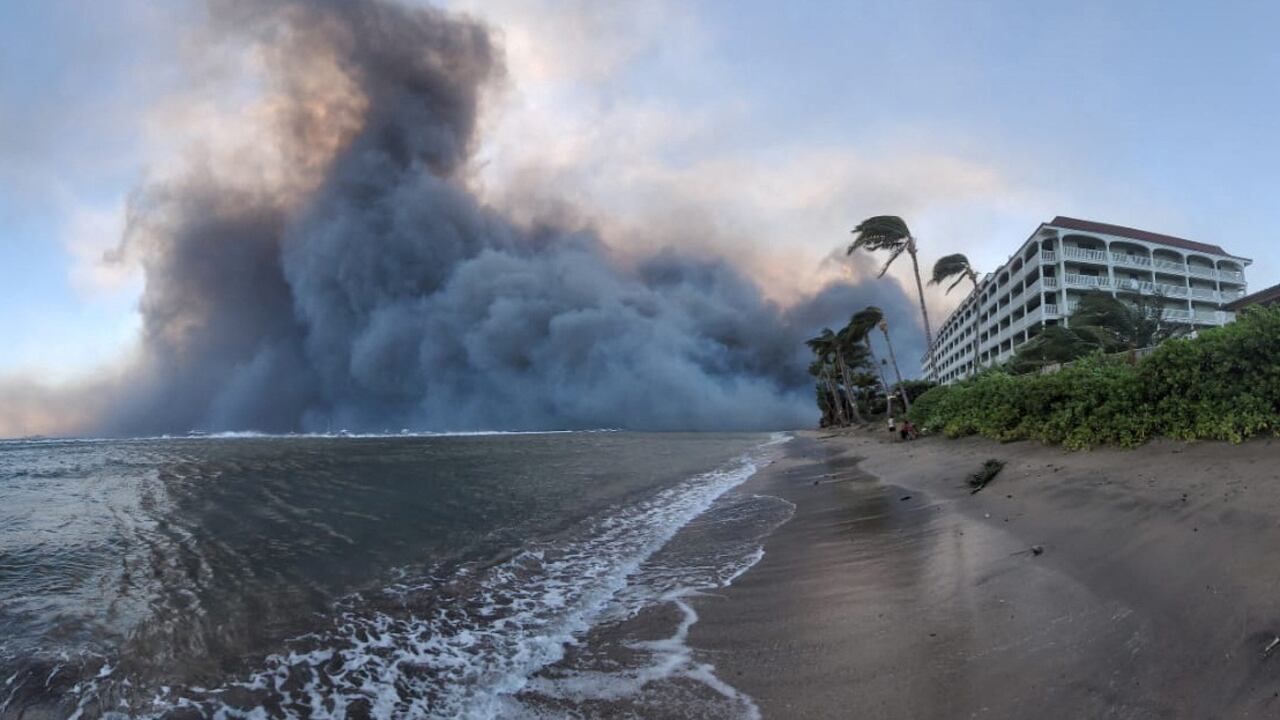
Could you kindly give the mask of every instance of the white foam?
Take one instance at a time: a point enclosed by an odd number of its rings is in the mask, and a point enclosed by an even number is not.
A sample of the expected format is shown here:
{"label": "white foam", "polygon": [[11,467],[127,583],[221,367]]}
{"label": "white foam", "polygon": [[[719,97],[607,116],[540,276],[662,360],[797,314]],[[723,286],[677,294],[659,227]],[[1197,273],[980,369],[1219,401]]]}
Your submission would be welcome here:
{"label": "white foam", "polygon": [[[728,558],[718,555],[713,567],[699,566],[678,568],[650,567],[648,578],[640,578],[632,587],[641,597],[621,601],[610,620],[619,622],[636,615],[643,607],[670,604],[678,610],[680,619],[669,637],[653,640],[628,642],[625,647],[640,651],[648,662],[621,669],[613,667],[608,670],[576,669],[557,673],[552,677],[539,677],[528,688],[538,695],[579,704],[590,701],[614,702],[644,697],[650,689],[672,680],[691,680],[713,691],[721,700],[712,707],[702,700],[698,707],[662,708],[665,714],[676,714],[682,711],[701,716],[726,716],[738,718],[760,718],[760,711],[751,698],[717,676],[713,664],[696,660],[687,641],[690,629],[698,621],[698,614],[688,599],[706,595],[709,591],[728,587],[764,557],[763,537],[793,514],[795,506],[782,498],[755,495],[752,500],[764,499],[784,506],[775,521],[760,529],[760,534]],[[672,587],[656,597],[646,597],[644,591],[663,586]],[[721,518],[722,522],[741,518],[729,515]],[[655,700],[647,700],[644,705],[652,705]]]}

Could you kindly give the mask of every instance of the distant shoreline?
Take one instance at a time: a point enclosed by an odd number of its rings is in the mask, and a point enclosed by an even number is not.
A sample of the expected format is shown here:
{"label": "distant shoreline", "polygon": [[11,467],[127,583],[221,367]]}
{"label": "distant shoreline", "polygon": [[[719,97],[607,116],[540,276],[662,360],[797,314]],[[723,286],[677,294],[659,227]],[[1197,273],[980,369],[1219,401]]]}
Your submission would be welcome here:
{"label": "distant shoreline", "polygon": [[[976,438],[896,443],[884,435],[842,431],[798,432],[784,459],[763,470],[742,489],[782,497],[797,505],[794,517],[765,541],[765,557],[718,598],[701,599],[689,642],[720,676],[753,698],[766,717],[950,718],[971,716],[1056,718],[1265,717],[1280,712],[1280,684],[1271,676],[1280,629],[1274,550],[1280,542],[1280,478],[1271,439],[1238,444],[1155,441],[1134,450],[1068,451],[1027,442],[1001,444]],[[963,480],[989,457],[1007,461],[1004,471],[982,492],[971,496]]]}

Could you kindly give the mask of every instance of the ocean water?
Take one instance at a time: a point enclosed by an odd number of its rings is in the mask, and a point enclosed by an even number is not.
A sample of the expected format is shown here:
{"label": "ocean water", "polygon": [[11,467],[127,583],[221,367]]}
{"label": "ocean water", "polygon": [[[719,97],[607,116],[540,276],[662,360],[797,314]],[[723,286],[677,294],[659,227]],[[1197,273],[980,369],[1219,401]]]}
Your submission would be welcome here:
{"label": "ocean water", "polygon": [[169,439],[0,442],[0,717],[198,717],[248,718],[756,716],[755,706],[683,642],[697,615],[688,598],[723,587],[760,558],[762,538],[791,515],[786,501],[744,493],[738,486],[777,454],[785,435],[576,433],[409,437],[216,437]]}

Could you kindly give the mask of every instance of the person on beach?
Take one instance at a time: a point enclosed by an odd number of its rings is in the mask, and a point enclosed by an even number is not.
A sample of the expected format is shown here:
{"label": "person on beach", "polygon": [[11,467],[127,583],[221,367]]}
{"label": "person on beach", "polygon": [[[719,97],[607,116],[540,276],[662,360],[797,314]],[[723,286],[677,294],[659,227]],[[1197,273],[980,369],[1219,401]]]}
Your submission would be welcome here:
{"label": "person on beach", "polygon": [[904,420],[901,424],[900,429],[900,436],[903,441],[918,439],[919,433],[914,424],[908,420]]}

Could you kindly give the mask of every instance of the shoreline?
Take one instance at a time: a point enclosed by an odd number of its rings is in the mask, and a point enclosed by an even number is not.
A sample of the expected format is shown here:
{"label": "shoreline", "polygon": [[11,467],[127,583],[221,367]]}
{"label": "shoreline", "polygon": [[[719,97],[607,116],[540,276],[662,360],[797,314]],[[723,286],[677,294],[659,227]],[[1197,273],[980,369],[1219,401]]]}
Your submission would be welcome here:
{"label": "shoreline", "polygon": [[[1011,717],[1073,718],[1274,717],[1280,708],[1280,588],[1280,576],[1269,551],[1280,543],[1280,470],[1270,468],[1280,448],[1263,439],[1239,445],[1158,441],[1133,450],[1070,452],[1037,444],[932,438],[897,444],[865,433],[797,432],[782,458],[743,484],[741,491],[780,497],[797,506],[793,517],[764,540],[764,558],[716,597],[693,600],[700,619],[690,630],[689,643],[723,680],[752,698],[764,716],[900,718]],[[981,493],[970,494],[963,480],[989,457],[1006,460],[1006,469]]]}

